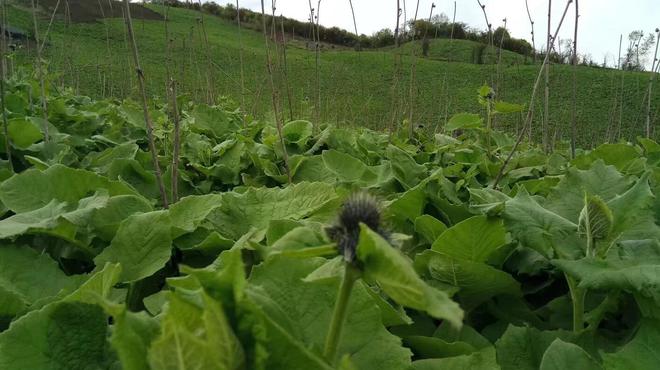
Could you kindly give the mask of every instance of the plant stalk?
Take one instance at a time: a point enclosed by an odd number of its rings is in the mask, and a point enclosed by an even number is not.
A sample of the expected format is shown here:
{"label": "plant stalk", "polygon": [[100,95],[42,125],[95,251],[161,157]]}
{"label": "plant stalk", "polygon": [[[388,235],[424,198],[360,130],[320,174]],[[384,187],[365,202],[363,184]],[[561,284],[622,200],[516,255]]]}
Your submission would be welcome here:
{"label": "plant stalk", "polygon": [[[497,188],[497,186],[501,180],[505,172],[507,166],[515,153],[523,138],[527,129],[528,129],[531,124],[533,113],[533,102],[535,101],[536,95],[545,66],[548,62],[550,53],[546,53],[545,58],[541,66],[541,69],[538,75],[531,94],[530,105],[525,122],[517,138],[517,139],[508,156],[504,162],[493,184],[492,188]],[[560,30],[570,5],[574,0],[568,0],[561,19],[558,25],[552,40],[555,40]]]}
{"label": "plant stalk", "polygon": [[656,74],[655,70],[657,59],[658,52],[658,48],[660,44],[660,29],[656,28],[656,44],[655,51],[653,56],[653,60],[648,86],[648,96],[646,110],[646,137],[651,139],[651,111],[652,91],[653,85],[655,78]]}
{"label": "plant stalk", "polygon": [[544,63],[545,67],[545,85],[544,108],[544,115],[542,123],[542,138],[543,148],[546,153],[550,152],[549,135],[549,108],[550,86],[550,72],[549,59],[555,39],[557,35],[553,36],[551,33],[551,18],[552,0],[548,0],[548,24],[546,44],[546,62]]}
{"label": "plant stalk", "polygon": [[138,80],[142,101],[143,113],[147,129],[148,143],[151,154],[155,172],[155,174],[162,200],[163,208],[169,208],[168,198],[166,192],[158,159],[153,131],[153,125],[149,114],[147,97],[145,83],[145,77],[142,69],[140,65],[139,56],[134,34],[130,11],[129,0],[124,0],[126,21],[128,37],[130,42]]}
{"label": "plant stalk", "polygon": [[266,25],[266,20],[264,0],[261,0],[262,18],[262,25],[264,38],[266,47],[267,67],[268,76],[272,94],[271,95],[271,99],[276,122],[276,127],[283,153],[283,157],[285,169],[289,184],[292,184],[292,176],[290,171],[288,154],[283,135],[283,125],[282,118],[280,115],[280,101],[277,87],[274,80],[273,73],[273,66],[271,58],[270,49]]}
{"label": "plant stalk", "polygon": [[174,124],[174,144],[172,161],[171,180],[172,201],[173,203],[177,202],[179,198],[178,193],[178,177],[180,145],[180,119],[178,107],[177,96],[176,81],[172,79],[171,84],[172,109]]}
{"label": "plant stalk", "polygon": [[333,314],[331,321],[329,330],[326,338],[324,350],[324,358],[333,366],[337,352],[344,324],[346,320],[350,296],[354,285],[359,277],[359,270],[350,264],[346,264],[344,275],[341,282],[337,299],[335,303]]}
{"label": "plant stalk", "polygon": [[577,51],[577,38],[578,34],[579,14],[579,0],[576,0],[575,11],[575,24],[574,33],[573,54],[573,58],[572,62],[573,66],[573,97],[571,133],[571,158],[575,159],[576,151],[577,121],[577,58],[578,60]]}
{"label": "plant stalk", "polygon": [[38,25],[36,13],[36,8],[34,0],[31,1],[32,9],[32,14],[34,26],[34,34],[36,46],[37,60],[37,66],[40,84],[41,94],[41,102],[42,110],[44,121],[44,142],[47,143],[49,142],[49,137],[48,114],[45,85],[45,78],[43,69],[43,65],[41,55],[41,51],[39,47],[39,40]]}
{"label": "plant stalk", "polygon": [[585,297],[587,292],[586,289],[579,288],[577,282],[571,276],[565,275],[569,288],[572,302],[573,314],[573,328],[574,332],[578,333],[584,329],[584,307]]}

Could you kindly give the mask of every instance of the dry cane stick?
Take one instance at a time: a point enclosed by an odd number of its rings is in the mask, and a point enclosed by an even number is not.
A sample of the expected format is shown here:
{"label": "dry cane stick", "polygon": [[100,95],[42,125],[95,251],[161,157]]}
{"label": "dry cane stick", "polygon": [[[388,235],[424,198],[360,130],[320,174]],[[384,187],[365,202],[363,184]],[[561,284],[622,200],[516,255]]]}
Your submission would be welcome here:
{"label": "dry cane stick", "polygon": [[[532,108],[530,104],[525,122],[511,151],[502,166],[491,188],[496,188],[503,176],[506,168],[515,153],[525,134],[525,132],[531,124]],[[537,90],[544,72],[544,67],[548,62],[550,54],[547,52],[536,80],[532,91],[532,95],[530,100],[532,105],[535,100]],[[564,20],[569,7],[573,0],[568,0],[564,12],[554,35],[552,38],[552,45],[559,32]],[[552,47],[551,43],[548,48]]]}
{"label": "dry cane stick", "polygon": [[573,63],[573,98],[572,117],[571,140],[571,158],[575,159],[576,149],[577,123],[577,41],[578,31],[579,13],[578,0],[576,0],[576,4],[575,9],[576,10],[575,17],[574,41],[573,56],[572,65]]}
{"label": "dry cane stick", "polygon": [[[0,109],[2,109],[3,129],[5,139],[4,141],[7,159],[11,172],[14,172],[11,149],[11,144],[8,131],[8,124],[5,106],[5,79],[7,75],[7,66],[6,59],[7,41],[6,34],[4,31],[2,37],[0,40],[1,44],[0,45],[2,55],[0,57],[0,100],[1,104]],[[6,1],[3,1],[2,8],[2,25],[3,30],[6,30]]]}
{"label": "dry cane stick", "polygon": [[264,0],[261,0],[262,16],[262,25],[265,43],[266,45],[267,67],[270,85],[272,92],[272,104],[274,112],[278,134],[283,153],[283,157],[285,169],[289,184],[292,184],[292,178],[289,166],[288,155],[283,136],[283,126],[279,111],[279,97],[273,75],[273,68],[271,59],[270,50],[265,17],[266,19],[265,11]]}
{"label": "dry cane stick", "polygon": [[651,74],[649,78],[648,91],[648,97],[646,111],[646,137],[649,138],[651,137],[651,111],[652,89],[654,80],[656,75],[655,70],[657,60],[658,48],[660,44],[660,29],[656,27],[656,44],[651,71]]}
{"label": "dry cane stick", "polygon": [[148,109],[148,104],[145,83],[145,77],[140,65],[138,51],[135,39],[130,12],[129,0],[124,0],[127,31],[131,47],[138,81],[142,100],[143,112],[147,130],[149,146],[155,171],[156,178],[161,195],[163,206],[165,209],[169,206],[166,192],[158,159],[153,132],[153,126]]}
{"label": "dry cane stick", "polygon": [[44,140],[47,144],[49,141],[48,112],[47,107],[45,87],[45,79],[39,45],[38,25],[34,0],[31,1],[32,8],[32,12],[34,27],[34,34],[36,45],[38,73],[40,82],[42,111],[44,120]]}
{"label": "dry cane stick", "polygon": [[179,163],[180,141],[180,121],[177,98],[176,81],[172,80],[171,83],[171,89],[172,105],[174,124],[174,143],[171,179],[172,199],[173,203],[178,202],[178,173]]}
{"label": "dry cane stick", "polygon": [[241,81],[241,106],[244,111],[245,109],[245,76],[244,71],[243,48],[241,22],[240,13],[239,0],[236,0],[237,22],[238,30],[239,52],[240,69]]}
{"label": "dry cane stick", "polygon": [[51,27],[53,23],[55,15],[59,7],[61,0],[58,0],[51,16],[49,24],[46,32],[42,42],[39,48],[40,50],[38,51],[42,52],[51,29]]}

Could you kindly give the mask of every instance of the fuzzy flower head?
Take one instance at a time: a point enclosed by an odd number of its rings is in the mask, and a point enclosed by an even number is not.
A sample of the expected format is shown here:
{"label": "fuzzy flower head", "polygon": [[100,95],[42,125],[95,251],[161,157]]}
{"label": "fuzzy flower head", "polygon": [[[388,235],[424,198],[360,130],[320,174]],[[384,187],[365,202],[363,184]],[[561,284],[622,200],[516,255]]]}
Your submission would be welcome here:
{"label": "fuzzy flower head", "polygon": [[337,243],[339,253],[343,255],[345,260],[350,263],[354,261],[360,233],[360,224],[363,224],[387,238],[387,234],[382,228],[381,211],[379,203],[374,197],[365,192],[361,192],[353,195],[348,198],[343,205],[338,217],[337,223],[333,226],[326,229],[327,234],[331,240]]}

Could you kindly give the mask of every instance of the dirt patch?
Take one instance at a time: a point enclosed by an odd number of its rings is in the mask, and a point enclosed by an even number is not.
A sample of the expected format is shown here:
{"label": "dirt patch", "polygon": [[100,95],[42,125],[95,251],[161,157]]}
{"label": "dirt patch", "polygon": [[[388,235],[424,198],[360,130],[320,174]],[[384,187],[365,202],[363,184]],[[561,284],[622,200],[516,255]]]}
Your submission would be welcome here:
{"label": "dirt patch", "polygon": [[[85,22],[93,22],[107,18],[122,18],[122,10],[124,7],[123,1],[111,0],[67,0],[72,22],[84,23]],[[131,15],[133,19],[162,20],[162,15],[139,4],[130,4]],[[39,6],[50,14],[56,7],[58,0],[39,0]],[[61,18],[64,18],[66,11],[65,1],[61,0],[56,14]]]}

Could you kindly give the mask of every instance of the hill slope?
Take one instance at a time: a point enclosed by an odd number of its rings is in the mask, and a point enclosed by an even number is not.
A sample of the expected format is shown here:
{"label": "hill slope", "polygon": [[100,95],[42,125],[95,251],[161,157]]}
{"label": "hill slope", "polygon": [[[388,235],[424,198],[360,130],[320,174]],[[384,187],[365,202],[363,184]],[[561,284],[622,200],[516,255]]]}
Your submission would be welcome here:
{"label": "hill slope", "polygon": [[[169,9],[168,24],[172,57],[171,73],[180,83],[179,92],[188,92],[193,99],[205,100],[209,83],[217,95],[227,96],[237,102],[245,101],[246,110],[259,117],[271,111],[270,94],[266,76],[264,39],[261,33],[244,29],[239,40],[237,27],[232,23],[207,15],[201,16],[199,12],[183,9]],[[396,114],[397,122],[407,115],[411,58],[408,52],[412,46],[404,45],[400,50],[356,51],[327,48],[320,54],[321,98],[321,120],[339,123],[345,122],[376,128],[388,127]],[[46,52],[51,71],[61,73],[62,82],[90,95],[122,97],[135,92],[134,73],[131,68],[123,20],[118,18],[68,25],[58,17],[53,23]],[[440,126],[454,113],[481,109],[477,102],[477,89],[486,82],[492,82],[496,75],[496,66],[443,61],[447,44],[437,39],[431,46],[430,58],[418,58],[416,69],[414,116],[416,121],[430,127]],[[578,73],[579,132],[582,145],[601,140],[606,136],[613,112],[615,87],[620,85],[619,72],[579,66]],[[304,48],[304,42],[296,42],[286,49],[289,89],[282,88],[286,117],[312,118],[316,101],[315,52]],[[133,23],[151,97],[165,96],[166,63],[165,21],[137,19]],[[552,66],[551,82],[550,123],[557,138],[566,137],[569,130],[572,89],[572,71],[571,66]],[[498,99],[526,105],[539,67],[531,65],[515,64],[517,54],[506,55],[501,72],[502,82],[498,88]],[[629,137],[643,133],[642,104],[648,75],[641,73],[626,73],[622,133]],[[12,8],[9,17],[11,24],[31,29],[30,14],[23,9]],[[496,126],[514,128],[519,124],[520,116],[497,119]],[[455,60],[467,60],[465,44],[455,43]],[[394,89],[394,77],[396,53],[401,53],[401,75]],[[40,26],[43,34],[48,26],[49,15],[43,12]],[[241,88],[241,65],[239,55],[243,50],[244,89]],[[660,106],[660,89],[655,89],[654,107]],[[150,5],[151,9],[164,15],[164,7]],[[537,104],[535,117],[541,117],[540,100]],[[657,108],[653,117],[660,118]]]}

